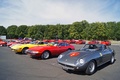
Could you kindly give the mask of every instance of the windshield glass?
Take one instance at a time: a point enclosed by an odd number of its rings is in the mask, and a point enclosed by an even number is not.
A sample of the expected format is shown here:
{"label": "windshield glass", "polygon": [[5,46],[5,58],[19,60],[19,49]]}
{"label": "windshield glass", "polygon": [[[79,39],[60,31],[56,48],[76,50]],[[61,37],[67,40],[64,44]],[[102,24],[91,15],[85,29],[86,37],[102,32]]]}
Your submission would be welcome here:
{"label": "windshield glass", "polygon": [[87,44],[81,49],[84,50],[91,50],[89,51],[94,50],[101,50],[102,48],[102,46],[98,44]]}

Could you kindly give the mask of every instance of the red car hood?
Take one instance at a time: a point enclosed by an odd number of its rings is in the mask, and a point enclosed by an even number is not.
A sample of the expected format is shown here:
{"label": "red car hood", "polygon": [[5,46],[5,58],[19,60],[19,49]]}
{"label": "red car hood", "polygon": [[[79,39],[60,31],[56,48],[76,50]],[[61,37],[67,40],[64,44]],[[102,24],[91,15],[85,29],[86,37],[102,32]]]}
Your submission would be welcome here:
{"label": "red car hood", "polygon": [[34,46],[36,47],[29,48],[29,50],[38,51],[41,49],[46,49],[56,47],[54,46]]}

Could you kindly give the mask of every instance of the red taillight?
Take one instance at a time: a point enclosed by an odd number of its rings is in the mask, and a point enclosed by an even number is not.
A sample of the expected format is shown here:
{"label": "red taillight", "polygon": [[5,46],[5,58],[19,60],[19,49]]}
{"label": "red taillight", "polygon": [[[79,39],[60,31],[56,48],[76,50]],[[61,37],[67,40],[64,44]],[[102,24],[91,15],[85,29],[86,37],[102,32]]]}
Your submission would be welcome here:
{"label": "red taillight", "polygon": [[71,55],[69,56],[73,57],[77,56],[81,53],[77,52],[73,52],[69,54]]}

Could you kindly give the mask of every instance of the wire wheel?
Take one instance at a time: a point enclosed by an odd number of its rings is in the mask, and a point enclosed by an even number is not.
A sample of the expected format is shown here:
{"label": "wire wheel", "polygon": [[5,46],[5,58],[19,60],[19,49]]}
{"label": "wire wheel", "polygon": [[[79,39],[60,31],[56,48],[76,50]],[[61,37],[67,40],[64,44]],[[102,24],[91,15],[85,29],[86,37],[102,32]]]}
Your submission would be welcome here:
{"label": "wire wheel", "polygon": [[86,70],[86,74],[90,75],[94,73],[96,69],[96,66],[94,61],[91,61],[88,65]]}

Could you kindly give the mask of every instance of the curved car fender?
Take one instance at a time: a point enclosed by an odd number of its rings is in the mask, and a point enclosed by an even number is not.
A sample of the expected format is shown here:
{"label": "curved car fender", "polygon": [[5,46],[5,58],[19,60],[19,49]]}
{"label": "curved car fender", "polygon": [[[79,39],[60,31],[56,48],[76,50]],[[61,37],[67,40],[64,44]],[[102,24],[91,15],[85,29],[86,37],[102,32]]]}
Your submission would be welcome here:
{"label": "curved car fender", "polygon": [[98,51],[96,52],[90,53],[89,55],[84,58],[86,64],[87,63],[91,61],[91,60],[95,60],[96,64],[99,66],[101,63],[102,65],[102,57],[100,52]]}

